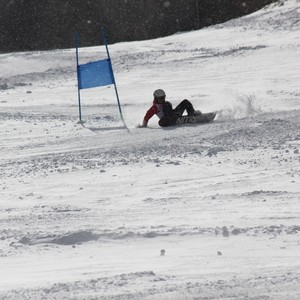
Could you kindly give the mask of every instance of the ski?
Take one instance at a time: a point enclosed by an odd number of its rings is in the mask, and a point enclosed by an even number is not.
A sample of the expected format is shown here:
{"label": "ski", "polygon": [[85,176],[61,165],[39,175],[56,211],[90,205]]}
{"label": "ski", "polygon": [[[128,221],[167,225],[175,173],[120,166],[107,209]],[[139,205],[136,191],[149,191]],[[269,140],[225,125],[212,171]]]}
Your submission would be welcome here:
{"label": "ski", "polygon": [[193,116],[182,116],[177,118],[176,123],[175,125],[190,124],[206,123],[210,122],[214,120],[216,116],[216,113],[214,112],[210,112],[212,113],[205,113]]}

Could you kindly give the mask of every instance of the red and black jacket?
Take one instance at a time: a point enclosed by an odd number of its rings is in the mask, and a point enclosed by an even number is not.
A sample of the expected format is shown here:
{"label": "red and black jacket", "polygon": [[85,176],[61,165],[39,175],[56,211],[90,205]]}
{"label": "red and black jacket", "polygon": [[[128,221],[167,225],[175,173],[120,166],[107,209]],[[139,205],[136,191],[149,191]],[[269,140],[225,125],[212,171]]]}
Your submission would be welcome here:
{"label": "red and black jacket", "polygon": [[147,112],[144,118],[143,124],[145,127],[148,123],[148,121],[154,116],[152,115],[156,114],[160,120],[162,118],[164,117],[168,117],[172,116],[173,112],[172,105],[170,102],[166,101],[163,103],[158,103],[156,99],[155,101],[154,99],[153,104],[149,110]]}

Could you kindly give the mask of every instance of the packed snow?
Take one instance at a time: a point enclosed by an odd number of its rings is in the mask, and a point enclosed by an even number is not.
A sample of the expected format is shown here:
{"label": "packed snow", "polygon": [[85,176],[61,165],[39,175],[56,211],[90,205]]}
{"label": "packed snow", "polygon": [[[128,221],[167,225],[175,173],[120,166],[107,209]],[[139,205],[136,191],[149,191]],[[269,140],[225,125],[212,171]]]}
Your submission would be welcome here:
{"label": "packed snow", "polygon": [[[37,52],[0,54],[0,98],[1,150],[0,216],[0,299],[300,299],[300,59],[300,2],[295,0],[277,2],[251,15],[204,29],[153,40],[121,43],[109,47],[124,116],[129,132],[123,127],[112,86],[81,91],[83,124],[78,123],[76,62],[74,49]],[[174,106],[187,97],[202,112],[218,111],[217,119],[209,124],[159,128],[156,116],[150,120],[148,128],[137,128],[151,104],[153,90],[163,88]],[[105,47],[79,48],[80,64],[106,57]]]}

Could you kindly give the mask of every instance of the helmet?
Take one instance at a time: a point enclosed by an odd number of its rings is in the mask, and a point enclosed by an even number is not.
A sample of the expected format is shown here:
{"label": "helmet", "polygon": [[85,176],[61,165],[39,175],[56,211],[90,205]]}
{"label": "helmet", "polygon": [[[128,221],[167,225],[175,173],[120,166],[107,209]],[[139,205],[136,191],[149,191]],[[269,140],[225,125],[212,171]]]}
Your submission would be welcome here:
{"label": "helmet", "polygon": [[154,98],[165,97],[166,95],[164,91],[165,90],[160,89],[156,89],[158,90],[155,90],[153,94]]}

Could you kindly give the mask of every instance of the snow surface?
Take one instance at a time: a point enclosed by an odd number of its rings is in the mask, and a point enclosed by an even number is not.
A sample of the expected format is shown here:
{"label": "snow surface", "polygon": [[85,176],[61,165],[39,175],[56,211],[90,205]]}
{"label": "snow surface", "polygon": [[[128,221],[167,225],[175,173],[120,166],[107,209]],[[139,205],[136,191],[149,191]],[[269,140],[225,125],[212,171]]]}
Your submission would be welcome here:
{"label": "snow surface", "polygon": [[[110,48],[124,116],[131,133],[123,130],[112,87],[82,90],[84,127],[78,124],[75,49],[39,52],[0,54],[1,77],[0,82],[1,166],[0,199],[0,299],[300,299],[300,163],[300,59],[300,1],[290,0],[271,5],[254,14],[213,27],[154,40],[114,44]],[[218,119],[212,123],[198,126],[192,125],[162,129],[157,124],[157,118],[153,117],[145,129],[135,128],[151,105],[153,89],[164,88],[168,99],[175,105],[185,98],[190,99],[196,108],[204,112],[218,111]],[[105,50],[103,46],[80,49],[80,64],[105,57]]]}

